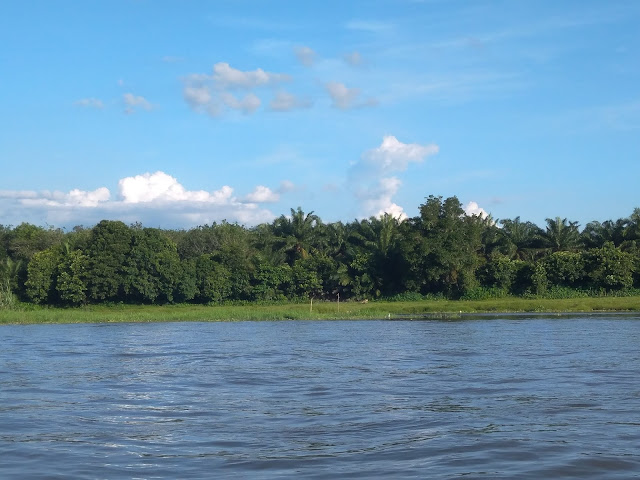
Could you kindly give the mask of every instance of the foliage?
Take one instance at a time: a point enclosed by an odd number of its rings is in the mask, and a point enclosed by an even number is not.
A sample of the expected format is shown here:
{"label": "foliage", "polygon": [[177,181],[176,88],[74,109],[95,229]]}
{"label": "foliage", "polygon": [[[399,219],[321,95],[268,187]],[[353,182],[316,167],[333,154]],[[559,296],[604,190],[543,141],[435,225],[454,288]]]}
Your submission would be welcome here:
{"label": "foliage", "polygon": [[215,260],[214,256],[207,254],[203,254],[198,259],[196,263],[196,285],[198,289],[197,299],[204,303],[219,303],[229,298],[232,293],[231,273],[226,267]]}
{"label": "foliage", "polygon": [[56,282],[56,289],[62,303],[73,305],[79,305],[86,302],[86,293],[87,289],[86,282],[86,274],[88,266],[88,257],[79,249],[74,251],[67,251],[65,255],[60,259],[58,266],[58,276]]}
{"label": "foliage", "polygon": [[580,236],[578,223],[569,221],[565,218],[556,217],[555,219],[546,218],[546,231],[542,234],[543,244],[554,252],[578,249],[580,242]]}
{"label": "foliage", "polygon": [[166,304],[184,302],[223,304],[306,302],[310,297],[316,300],[370,300],[421,301],[455,299],[500,299],[508,294],[531,298],[629,295],[640,287],[640,208],[627,218],[588,223],[581,233],[577,223],[558,217],[546,221],[545,230],[518,217],[495,222],[489,217],[467,216],[457,198],[427,197],[419,209],[419,215],[403,221],[388,214],[379,217],[326,224],[314,213],[291,208],[291,214],[249,229],[237,224],[216,223],[184,231],[144,228],[140,223],[128,226],[119,221],[103,220],[92,228],[78,227],[67,233],[51,227],[44,228],[24,223],[15,228],[0,226],[0,304],[36,305],[87,306],[98,304]]}
{"label": "foliage", "polygon": [[585,263],[582,253],[578,252],[557,251],[544,258],[541,263],[546,273],[547,279],[551,284],[561,286],[576,287],[582,284],[585,274]]}
{"label": "foliage", "polygon": [[607,242],[600,248],[592,249],[585,253],[586,257],[588,276],[592,287],[601,288],[608,290],[617,290],[630,288],[633,284],[633,263],[634,259],[630,253],[624,252],[614,246],[613,242]]}
{"label": "foliage", "polygon": [[52,247],[34,254],[28,265],[28,278],[25,284],[29,298],[36,303],[54,303],[56,300],[56,277],[58,265],[60,258],[59,248]]}
{"label": "foliage", "polygon": [[122,222],[103,220],[92,229],[87,248],[87,254],[89,258],[89,266],[87,279],[89,298],[94,301],[107,301],[122,298],[127,280],[127,257],[131,251],[132,235],[131,229]]}
{"label": "foliage", "polygon": [[441,291],[452,296],[458,296],[468,289],[476,286],[475,272],[480,260],[478,254],[480,250],[482,233],[486,225],[480,217],[465,215],[461,204],[455,196],[442,201],[442,197],[429,196],[425,204],[420,206],[420,216],[412,220],[418,234],[414,237],[415,247],[412,252],[410,262],[415,282],[424,293]]}

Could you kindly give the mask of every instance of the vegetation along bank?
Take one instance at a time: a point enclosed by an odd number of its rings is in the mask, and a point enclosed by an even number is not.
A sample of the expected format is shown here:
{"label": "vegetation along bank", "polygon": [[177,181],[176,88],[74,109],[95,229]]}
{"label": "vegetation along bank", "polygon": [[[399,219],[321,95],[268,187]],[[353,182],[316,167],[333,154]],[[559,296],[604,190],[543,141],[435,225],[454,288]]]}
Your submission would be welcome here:
{"label": "vegetation along bank", "polygon": [[[252,304],[268,313],[268,303],[291,303],[292,316],[309,309],[309,299],[318,302],[316,314],[320,315],[324,305],[362,305],[362,316],[384,300],[405,301],[409,309],[430,304],[441,311],[465,310],[459,305],[444,308],[448,300],[520,302],[589,297],[608,302],[602,309],[635,309],[632,297],[640,294],[640,209],[635,209],[628,218],[588,223],[584,228],[564,218],[547,219],[544,228],[518,218],[501,220],[466,215],[458,199],[429,196],[420,207],[418,216],[402,221],[390,216],[324,224],[318,216],[296,209],[270,223],[250,228],[225,222],[183,230],[158,229],[105,220],[90,228],[78,227],[69,232],[24,223],[15,227],[0,226],[0,310],[46,311],[32,306],[83,307],[85,313],[101,305],[207,305]],[[531,303],[511,306],[513,311],[535,311]],[[492,306],[478,309],[491,312]],[[193,320],[203,314],[193,313]]]}

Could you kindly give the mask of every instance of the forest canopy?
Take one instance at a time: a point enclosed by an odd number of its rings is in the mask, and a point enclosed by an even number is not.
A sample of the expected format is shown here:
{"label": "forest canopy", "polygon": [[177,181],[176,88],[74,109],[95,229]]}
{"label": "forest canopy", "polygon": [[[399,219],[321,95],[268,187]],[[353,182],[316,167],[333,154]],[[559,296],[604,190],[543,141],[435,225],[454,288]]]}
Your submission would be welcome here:
{"label": "forest canopy", "polygon": [[225,222],[183,230],[165,230],[105,219],[91,228],[75,227],[71,232],[24,223],[15,227],[0,226],[0,308],[18,301],[60,306],[121,302],[138,304],[250,302],[294,301],[312,298],[332,300],[447,298],[459,299],[511,295],[516,296],[630,294],[640,287],[640,208],[636,208],[628,218],[589,223],[583,228],[564,217],[549,218],[542,227],[519,218],[499,220],[465,213],[458,199],[429,196],[420,207],[418,216],[401,221],[389,215],[350,222],[325,223],[312,212],[305,212],[299,207],[269,223],[250,228]]}

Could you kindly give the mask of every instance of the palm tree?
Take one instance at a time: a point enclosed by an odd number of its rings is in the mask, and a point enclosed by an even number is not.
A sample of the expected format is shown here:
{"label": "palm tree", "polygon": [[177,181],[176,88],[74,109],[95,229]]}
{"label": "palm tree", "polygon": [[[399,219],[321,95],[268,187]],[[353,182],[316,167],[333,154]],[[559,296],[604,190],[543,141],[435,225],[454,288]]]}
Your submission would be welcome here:
{"label": "palm tree", "polygon": [[305,258],[323,242],[318,228],[322,223],[319,217],[312,212],[305,214],[299,206],[297,210],[291,209],[291,216],[289,217],[282,215],[274,221],[272,228],[276,239],[276,243],[279,247],[285,253],[290,264],[294,263],[296,259]]}
{"label": "palm tree", "polygon": [[629,223],[629,219],[619,219],[614,222],[610,220],[601,223],[597,221],[589,222],[586,226],[581,235],[583,241],[587,248],[600,248],[607,242],[612,242],[616,247],[621,245],[625,238],[625,232]]}
{"label": "palm tree", "polygon": [[399,220],[386,212],[382,217],[371,217],[367,220],[363,220],[359,224],[358,232],[356,236],[364,246],[373,251],[377,254],[383,257],[387,256],[391,248],[395,245],[398,240],[398,232]]}
{"label": "palm tree", "polygon": [[540,245],[543,232],[538,226],[531,222],[522,222],[519,216],[514,219],[506,219],[499,221],[502,226],[501,231],[504,236],[505,250],[505,254],[514,258],[522,260],[532,260],[540,249]]}
{"label": "palm tree", "polygon": [[400,288],[402,282],[400,278],[406,270],[403,266],[400,251],[401,236],[399,231],[400,221],[386,212],[382,217],[371,217],[356,224],[356,231],[353,236],[353,240],[357,249],[367,254],[369,260],[367,267],[367,273],[372,280],[378,295],[382,293],[390,293],[394,289]]}
{"label": "palm tree", "polygon": [[578,248],[580,243],[580,234],[578,228],[578,222],[568,222],[566,218],[562,219],[558,216],[554,219],[546,218],[547,225],[546,230],[542,235],[545,246],[554,252],[574,250]]}

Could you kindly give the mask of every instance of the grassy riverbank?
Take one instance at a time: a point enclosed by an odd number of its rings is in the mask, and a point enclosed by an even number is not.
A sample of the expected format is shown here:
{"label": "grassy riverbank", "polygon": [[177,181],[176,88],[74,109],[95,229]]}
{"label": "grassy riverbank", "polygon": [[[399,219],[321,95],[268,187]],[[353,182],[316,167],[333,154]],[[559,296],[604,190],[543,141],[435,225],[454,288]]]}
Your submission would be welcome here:
{"label": "grassy riverbank", "polygon": [[93,306],[66,309],[58,308],[35,308],[0,311],[0,324],[76,323],[127,322],[276,320],[299,319],[359,319],[392,318],[418,318],[422,316],[453,318],[460,313],[555,312],[636,311],[640,311],[640,297],[613,297],[558,299],[531,299],[508,297],[499,299],[466,301],[432,300],[409,302],[371,302],[363,304],[352,302],[338,303],[328,302],[314,302],[312,312],[309,304],[298,304],[219,306],[179,305],[155,306],[122,305],[110,306]]}

